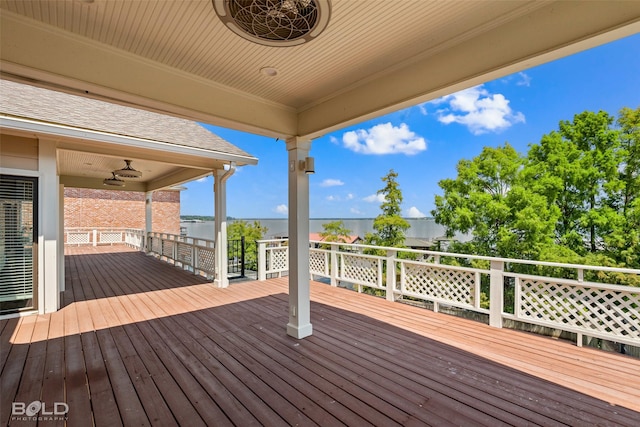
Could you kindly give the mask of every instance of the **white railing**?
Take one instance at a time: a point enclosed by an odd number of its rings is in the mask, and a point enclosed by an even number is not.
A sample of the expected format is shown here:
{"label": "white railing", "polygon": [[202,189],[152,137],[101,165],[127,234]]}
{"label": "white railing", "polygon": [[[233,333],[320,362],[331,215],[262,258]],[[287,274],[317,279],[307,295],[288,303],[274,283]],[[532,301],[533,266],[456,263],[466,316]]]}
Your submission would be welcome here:
{"label": "white railing", "polygon": [[284,273],[288,271],[288,240],[284,239],[274,239],[270,240],[264,240],[258,241],[258,280],[264,280],[268,277],[281,277]]}
{"label": "white railing", "polygon": [[177,266],[196,274],[203,275],[210,279],[215,276],[215,242],[211,240],[183,236],[164,233],[151,232],[147,234],[146,249],[147,253],[154,255],[164,261],[172,263]]}
{"label": "white railing", "polygon": [[124,242],[126,245],[139,250],[142,251],[144,250],[145,238],[144,236],[145,234],[144,230],[140,229],[126,229],[124,235]]}
{"label": "white railing", "polygon": [[103,227],[84,228],[78,227],[69,227],[64,229],[64,239],[65,245],[91,245],[95,246],[100,245],[126,244],[139,249],[143,249],[143,238],[144,230],[138,229]]}
{"label": "white railing", "polygon": [[[311,241],[309,264],[311,275],[328,278],[332,286],[348,283],[362,293],[364,287],[383,291],[387,299],[392,301],[407,297],[432,303],[436,312],[442,306],[458,308],[488,315],[490,325],[501,328],[505,319],[543,326],[575,333],[577,345],[582,345],[583,335],[635,346],[640,345],[640,287],[618,285],[584,280],[585,274],[596,273],[605,277],[609,273],[640,280],[640,270],[584,265],[567,264],[382,247],[339,243],[330,244]],[[288,247],[284,239],[259,241],[258,276],[260,280],[285,273],[288,267]],[[556,271],[567,278],[544,276],[544,268]],[[366,249],[375,250],[385,255],[364,255]],[[513,272],[526,269],[542,271],[525,274]],[[508,303],[505,310],[505,296]]]}
{"label": "white railing", "polygon": [[211,278],[215,277],[215,244],[212,240],[162,233],[151,232],[145,237],[145,231],[141,229],[115,228],[96,228],[65,228],[65,245],[103,245],[124,244],[138,250],[143,251],[191,272]]}

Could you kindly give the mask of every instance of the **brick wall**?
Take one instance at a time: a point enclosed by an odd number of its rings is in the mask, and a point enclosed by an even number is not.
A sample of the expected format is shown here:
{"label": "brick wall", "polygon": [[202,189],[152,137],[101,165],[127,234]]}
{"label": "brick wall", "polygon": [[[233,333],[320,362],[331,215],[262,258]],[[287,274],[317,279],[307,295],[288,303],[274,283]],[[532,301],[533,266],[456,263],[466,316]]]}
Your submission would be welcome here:
{"label": "brick wall", "polygon": [[158,191],[153,194],[152,207],[153,205],[152,218],[152,231],[163,232],[173,234],[180,234],[180,191]]}
{"label": "brick wall", "polygon": [[[70,188],[65,188],[64,195],[64,227],[101,227],[134,228],[145,229],[145,194],[140,192]],[[180,228],[180,191],[158,191],[153,194],[152,207],[152,231],[179,234]]]}

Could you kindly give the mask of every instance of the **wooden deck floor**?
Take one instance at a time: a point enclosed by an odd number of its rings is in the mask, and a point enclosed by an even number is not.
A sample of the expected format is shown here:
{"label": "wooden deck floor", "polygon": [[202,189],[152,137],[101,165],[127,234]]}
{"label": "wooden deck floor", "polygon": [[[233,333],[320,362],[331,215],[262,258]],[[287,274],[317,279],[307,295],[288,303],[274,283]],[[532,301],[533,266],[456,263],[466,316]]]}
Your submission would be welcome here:
{"label": "wooden deck floor", "polygon": [[[209,426],[348,425],[355,426],[432,425],[437,426],[510,425],[640,425],[640,360],[511,330],[500,330],[473,322],[312,282],[312,321],[315,335],[299,341],[287,336],[287,279],[241,282],[220,290],[192,275],[137,252],[121,248],[71,248],[66,258],[67,289],[63,295],[65,307],[55,314],[0,320],[0,425],[37,425],[29,421],[11,419],[11,402],[65,402],[69,405],[68,426],[162,425]],[[64,421],[42,421],[38,425],[63,425]]]}

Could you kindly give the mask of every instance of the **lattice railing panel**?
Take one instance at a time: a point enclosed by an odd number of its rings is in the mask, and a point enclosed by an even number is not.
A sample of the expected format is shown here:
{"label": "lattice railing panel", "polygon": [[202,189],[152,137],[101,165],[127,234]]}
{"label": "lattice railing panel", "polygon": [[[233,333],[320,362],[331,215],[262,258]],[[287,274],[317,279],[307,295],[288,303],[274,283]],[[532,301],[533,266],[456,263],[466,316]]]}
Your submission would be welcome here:
{"label": "lattice railing panel", "polygon": [[173,250],[176,243],[175,241],[165,240],[163,238],[162,245],[162,255],[169,258],[173,258]]}
{"label": "lattice railing panel", "polygon": [[615,290],[588,286],[584,284],[559,283],[552,280],[543,280],[520,278],[520,296],[518,317],[535,321],[557,324],[561,328],[569,326],[576,329],[581,329],[588,333],[594,331],[611,336],[640,341],[640,289],[631,288],[627,291]]}
{"label": "lattice railing panel", "polygon": [[193,259],[193,245],[177,242],[177,261],[178,261],[186,265],[192,265]]}
{"label": "lattice railing panel", "polygon": [[215,272],[215,249],[204,248],[202,247],[198,247],[197,250],[198,269],[204,271],[213,275]]}
{"label": "lattice railing panel", "polygon": [[122,232],[111,232],[107,231],[105,232],[100,232],[99,235],[99,243],[120,243],[123,241],[122,236]]}
{"label": "lattice railing panel", "polygon": [[404,291],[409,294],[448,301],[461,305],[474,306],[475,287],[480,285],[476,283],[476,274],[472,271],[460,270],[443,267],[405,263],[404,266],[405,270]]}
{"label": "lattice railing panel", "polygon": [[311,274],[321,275],[325,276],[329,274],[328,261],[328,252],[317,251],[311,250],[309,256],[309,265]]}
{"label": "lattice railing panel", "polygon": [[67,244],[87,244],[91,243],[90,233],[88,232],[74,233],[71,232],[67,233]]}
{"label": "lattice railing panel", "polygon": [[161,254],[162,250],[162,241],[163,240],[158,237],[151,237],[152,241],[151,248],[152,252],[156,253],[157,254]]}
{"label": "lattice railing panel", "polygon": [[267,272],[275,272],[284,271],[288,269],[288,247],[277,247],[275,248],[268,248],[267,253]]}
{"label": "lattice railing panel", "polygon": [[380,286],[381,282],[378,277],[380,271],[379,264],[381,260],[377,258],[373,258],[346,254],[341,254],[341,271],[340,280],[349,281],[359,284],[374,286]]}

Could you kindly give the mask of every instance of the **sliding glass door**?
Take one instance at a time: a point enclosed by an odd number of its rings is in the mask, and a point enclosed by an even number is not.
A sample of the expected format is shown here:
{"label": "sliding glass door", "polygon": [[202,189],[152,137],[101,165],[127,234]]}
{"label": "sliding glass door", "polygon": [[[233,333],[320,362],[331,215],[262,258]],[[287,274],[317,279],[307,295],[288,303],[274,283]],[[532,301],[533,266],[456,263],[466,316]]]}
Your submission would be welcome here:
{"label": "sliding glass door", "polygon": [[0,314],[3,314],[37,308],[35,295],[36,281],[37,207],[37,178],[4,175],[0,175]]}

